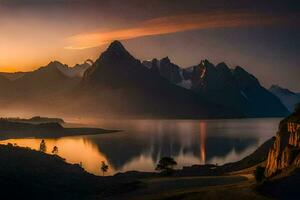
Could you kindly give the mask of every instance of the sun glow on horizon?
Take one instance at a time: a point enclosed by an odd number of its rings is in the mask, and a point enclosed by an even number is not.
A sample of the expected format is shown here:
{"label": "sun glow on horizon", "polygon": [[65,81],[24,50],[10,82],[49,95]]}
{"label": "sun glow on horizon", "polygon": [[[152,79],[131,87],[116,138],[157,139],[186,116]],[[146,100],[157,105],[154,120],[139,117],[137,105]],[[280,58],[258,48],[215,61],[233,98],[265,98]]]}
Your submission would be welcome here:
{"label": "sun glow on horizon", "polygon": [[[59,25],[59,32],[53,32],[55,25],[51,23],[48,27],[44,27],[44,23],[35,19],[25,19],[22,26],[18,28],[12,24],[17,21],[7,22],[6,26],[0,28],[2,39],[0,37],[0,71],[6,72],[29,71],[46,64],[54,60],[58,60],[69,65],[73,65],[89,58],[94,59],[99,55],[99,50],[95,50],[95,47],[100,47],[101,51],[105,45],[115,40],[127,40],[144,37],[170,34],[195,30],[222,28],[244,27],[249,26],[272,25],[276,25],[289,22],[288,20],[290,16],[287,15],[283,16],[255,14],[246,12],[206,12],[195,14],[185,14],[152,18],[147,20],[138,22],[121,28],[116,28],[118,27],[102,29],[106,31],[96,31],[92,32],[83,30],[82,31],[69,29],[63,25]],[[18,33],[22,30],[22,34]]]}

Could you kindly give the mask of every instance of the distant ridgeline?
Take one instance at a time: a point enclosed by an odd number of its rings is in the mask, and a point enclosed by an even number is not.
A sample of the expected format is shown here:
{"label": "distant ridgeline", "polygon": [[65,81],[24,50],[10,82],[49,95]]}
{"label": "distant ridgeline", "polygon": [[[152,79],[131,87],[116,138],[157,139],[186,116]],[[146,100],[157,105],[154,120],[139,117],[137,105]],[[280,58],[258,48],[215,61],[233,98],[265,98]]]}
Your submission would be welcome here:
{"label": "distant ridgeline", "polygon": [[27,120],[17,119],[17,121],[9,119],[3,118],[0,119],[0,139],[22,138],[29,137],[44,138],[49,137],[59,137],[66,136],[81,135],[100,134],[107,133],[116,132],[116,130],[106,130],[99,128],[89,128],[85,127],[75,128],[67,128],[63,127],[61,123],[55,122],[51,122],[57,120],[61,122],[61,119],[53,119],[47,120],[50,118],[39,118],[38,116],[37,120]]}
{"label": "distant ridgeline", "polygon": [[57,123],[61,124],[65,123],[63,119],[59,118],[52,118],[36,116],[28,119],[18,118],[0,118],[0,120],[4,121],[17,122],[31,123],[35,124],[46,123]]}
{"label": "distant ridgeline", "polygon": [[288,172],[300,167],[300,114],[299,109],[297,111],[285,119],[281,121],[278,132],[275,139],[274,146],[270,149],[268,157],[266,166],[265,175],[268,177],[275,175],[282,172]]}

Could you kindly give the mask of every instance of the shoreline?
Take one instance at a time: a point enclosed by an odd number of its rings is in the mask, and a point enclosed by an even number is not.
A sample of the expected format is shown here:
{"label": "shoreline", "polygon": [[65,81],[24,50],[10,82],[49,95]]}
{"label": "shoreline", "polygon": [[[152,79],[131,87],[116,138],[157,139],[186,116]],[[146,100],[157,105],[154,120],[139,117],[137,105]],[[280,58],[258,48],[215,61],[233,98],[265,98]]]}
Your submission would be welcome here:
{"label": "shoreline", "polygon": [[[87,172],[77,164],[72,164],[66,163],[64,159],[58,156],[49,154],[23,147],[8,145],[0,145],[0,154],[2,158],[0,161],[0,172],[5,175],[0,184],[10,194],[11,188],[18,187],[26,182],[30,184],[27,186],[29,190],[25,190],[22,195],[28,191],[31,195],[46,195],[53,193],[46,188],[55,188],[56,198],[62,196],[62,200],[66,197],[95,197],[101,199],[152,199],[152,197],[163,199],[161,193],[173,197],[178,195],[178,190],[187,195],[187,191],[193,191],[206,190],[212,187],[220,189],[231,186],[235,188],[240,184],[246,185],[251,195],[255,193],[250,188],[255,183],[249,172],[236,174],[225,173],[219,174],[187,174],[180,176],[173,175],[167,177],[160,173],[130,172],[121,173],[110,176],[103,177],[94,175]],[[38,188],[35,184],[35,177],[43,176],[45,180],[40,182]],[[22,175],[22,179],[12,176],[17,172]],[[202,171],[199,167],[196,171]],[[10,184],[6,186],[8,179]],[[204,168],[208,166],[206,166],[197,166]]]}
{"label": "shoreline", "polygon": [[71,136],[76,136],[104,134],[118,132],[122,130],[108,130],[100,128],[77,127],[75,128],[68,127],[68,128],[63,127],[60,123],[44,123],[36,124],[20,122],[15,122],[4,120],[0,120],[0,140],[14,139],[31,138],[29,137],[38,138],[57,138]]}

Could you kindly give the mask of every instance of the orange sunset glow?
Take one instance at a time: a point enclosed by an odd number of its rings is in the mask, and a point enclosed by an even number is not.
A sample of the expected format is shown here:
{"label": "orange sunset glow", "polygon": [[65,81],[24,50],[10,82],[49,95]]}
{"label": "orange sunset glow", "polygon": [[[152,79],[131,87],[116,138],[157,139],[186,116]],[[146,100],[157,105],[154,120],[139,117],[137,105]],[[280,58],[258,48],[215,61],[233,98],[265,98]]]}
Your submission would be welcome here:
{"label": "orange sunset glow", "polygon": [[[122,19],[107,17],[104,12],[102,16],[98,14],[85,15],[84,17],[77,16],[73,13],[64,20],[56,20],[56,17],[48,17],[47,13],[34,12],[30,12],[30,14],[15,10],[11,11],[6,6],[0,7],[1,14],[0,39],[0,71],[5,72],[30,71],[47,64],[51,61],[57,60],[70,66],[80,63],[89,58],[95,60],[111,41],[116,40],[123,40],[129,43],[129,48],[142,59],[148,59],[155,56],[156,57],[165,56],[164,48],[152,45],[161,37],[173,37],[177,34],[188,34],[192,31],[205,31],[222,29],[227,28],[235,29],[240,28],[276,26],[285,25],[289,24],[294,26],[297,21],[297,14],[291,13],[282,15],[278,13],[255,13],[244,10],[201,10],[196,13],[182,13],[163,16],[164,15],[155,16],[139,19]],[[189,49],[193,54],[183,56],[184,52],[176,52],[182,48],[168,47],[168,49],[176,49],[174,53],[182,55],[182,58],[178,57],[175,58],[178,63],[182,63],[186,66],[192,64],[192,61],[187,62],[186,56],[189,56],[193,62],[199,62],[198,51],[195,51],[196,47],[205,49],[210,47],[201,44]],[[217,57],[224,54],[229,54],[225,49],[223,54],[216,51],[209,51],[208,57]],[[143,50],[135,41],[142,41],[148,48]],[[230,56],[235,57],[240,57],[239,51],[232,51]],[[66,15],[58,10],[52,11],[57,14],[57,18],[61,15]],[[222,48],[224,42],[220,42],[218,50]],[[23,16],[21,19],[16,16]],[[219,39],[225,36],[218,36]],[[84,9],[75,7],[75,9]],[[178,44],[179,47],[184,44]],[[245,62],[250,59],[244,59]],[[208,39],[203,38],[204,41]]]}
{"label": "orange sunset glow", "polygon": [[198,29],[205,29],[225,27],[233,27],[246,26],[257,25],[282,23],[288,19],[270,16],[264,16],[254,15],[250,13],[202,13],[204,14],[184,15],[172,16],[160,18],[150,19],[152,20],[145,21],[135,27],[113,31],[105,32],[84,33],[70,37],[70,46],[64,47],[67,49],[83,49],[90,48],[106,44],[114,40],[123,40],[136,38],[146,36],[159,35]]}

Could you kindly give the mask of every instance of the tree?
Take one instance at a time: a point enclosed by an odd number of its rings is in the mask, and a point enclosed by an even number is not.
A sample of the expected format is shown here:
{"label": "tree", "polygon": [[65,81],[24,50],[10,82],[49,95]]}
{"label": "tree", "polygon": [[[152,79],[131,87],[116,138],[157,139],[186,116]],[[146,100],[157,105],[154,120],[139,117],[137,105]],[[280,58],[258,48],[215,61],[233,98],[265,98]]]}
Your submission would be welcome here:
{"label": "tree", "polygon": [[162,157],[156,167],[156,170],[167,173],[168,174],[172,173],[173,171],[173,167],[178,164],[177,163],[173,158],[169,157],[163,157],[163,159]]}
{"label": "tree", "polygon": [[256,180],[258,183],[263,181],[264,177],[265,179],[264,171],[265,173],[265,168],[260,166],[257,166],[255,172],[254,170],[254,175]]}
{"label": "tree", "polygon": [[40,148],[39,149],[40,151],[45,153],[46,151],[46,144],[44,140],[42,140],[40,144]]}
{"label": "tree", "polygon": [[299,114],[300,114],[300,102],[296,104],[295,108],[294,113]]}
{"label": "tree", "polygon": [[107,172],[109,167],[105,162],[106,161],[102,161],[101,164],[101,170],[103,174],[104,177],[104,173],[106,173]]}
{"label": "tree", "polygon": [[58,153],[58,147],[56,146],[54,146],[52,151],[52,155],[53,154],[57,155]]}

